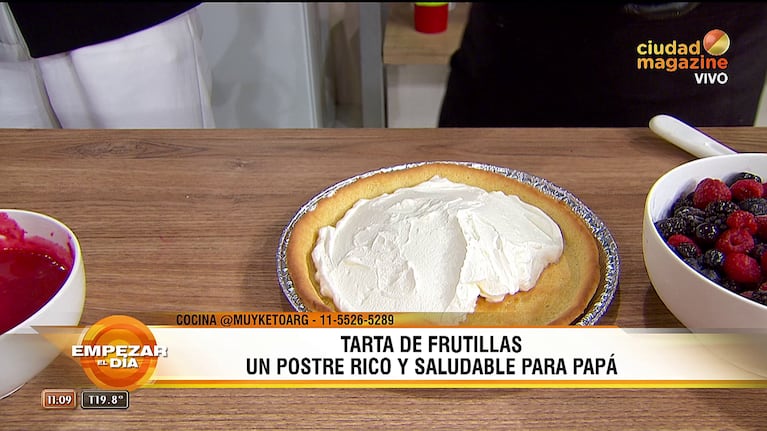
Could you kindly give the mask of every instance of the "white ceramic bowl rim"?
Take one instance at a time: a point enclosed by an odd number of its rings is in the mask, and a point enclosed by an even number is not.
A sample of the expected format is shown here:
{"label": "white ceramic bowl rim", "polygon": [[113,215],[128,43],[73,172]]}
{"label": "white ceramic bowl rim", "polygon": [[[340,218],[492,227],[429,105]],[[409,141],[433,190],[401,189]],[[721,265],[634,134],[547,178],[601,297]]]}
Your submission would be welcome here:
{"label": "white ceramic bowl rim", "polygon": [[0,209],[0,213],[6,213],[12,220],[16,221],[15,215],[23,215],[42,219],[65,232],[67,236],[69,248],[73,258],[69,273],[65,281],[59,288],[54,295],[51,296],[45,304],[29,317],[4,333],[7,334],[18,333],[24,329],[29,327],[31,322],[37,319],[41,314],[46,313],[47,309],[51,307],[52,300],[62,292],[67,284],[71,282],[74,273],[77,268],[81,266],[82,260],[81,248],[78,239],[72,230],[64,223],[46,214],[34,211],[15,209]]}

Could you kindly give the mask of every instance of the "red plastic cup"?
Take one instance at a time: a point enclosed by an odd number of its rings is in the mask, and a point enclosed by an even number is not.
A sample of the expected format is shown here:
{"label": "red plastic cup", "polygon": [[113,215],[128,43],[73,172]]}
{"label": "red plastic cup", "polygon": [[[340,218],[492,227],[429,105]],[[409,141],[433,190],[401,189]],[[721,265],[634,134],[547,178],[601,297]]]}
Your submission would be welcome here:
{"label": "red plastic cup", "polygon": [[448,18],[448,2],[416,2],[414,8],[414,23],[416,31],[424,33],[439,33],[447,30]]}

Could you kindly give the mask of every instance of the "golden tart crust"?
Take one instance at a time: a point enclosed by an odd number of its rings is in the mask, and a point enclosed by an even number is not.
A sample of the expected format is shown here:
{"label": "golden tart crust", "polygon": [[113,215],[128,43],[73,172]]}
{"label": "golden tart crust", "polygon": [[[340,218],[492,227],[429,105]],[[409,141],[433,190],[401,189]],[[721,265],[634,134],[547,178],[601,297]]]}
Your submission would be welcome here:
{"label": "golden tart crust", "polygon": [[496,173],[460,164],[432,163],[400,170],[378,173],[358,180],[337,190],[333,195],[320,200],[315,209],[304,214],[294,226],[286,249],[287,267],[297,293],[309,311],[336,311],[332,299],[321,296],[315,276],[316,271],[311,255],[320,227],[335,224],[360,198],[370,199],[401,188],[414,186],[437,175],[455,182],[479,187],[489,191],[498,191],[519,196],[522,200],[543,210],[559,225],[564,238],[564,251],[559,261],[547,267],[532,290],[507,296],[496,304],[479,297],[475,312],[470,314],[464,324],[493,326],[498,325],[520,326],[569,325],[584,312],[595,293],[601,279],[600,251],[588,225],[564,203],[546,195],[532,186]]}

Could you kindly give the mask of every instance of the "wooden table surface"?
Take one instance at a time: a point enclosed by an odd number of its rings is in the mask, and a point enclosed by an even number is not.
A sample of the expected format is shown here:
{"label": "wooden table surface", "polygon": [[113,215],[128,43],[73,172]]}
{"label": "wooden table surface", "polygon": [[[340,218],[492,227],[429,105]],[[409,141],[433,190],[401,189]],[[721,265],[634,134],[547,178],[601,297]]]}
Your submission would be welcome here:
{"label": "wooden table surface", "polygon": [[[359,173],[381,167],[422,160],[462,160],[496,164],[544,177],[574,193],[605,221],[617,241],[622,262],[619,293],[601,323],[630,328],[671,328],[681,326],[656,296],[645,271],[641,250],[641,217],[646,193],[659,175],[692,157],[642,128],[624,129],[383,129],[241,130],[0,130],[0,208],[20,208],[47,213],[67,223],[80,238],[86,267],[87,292],[82,324],[90,324],[110,314],[129,314],[142,320],[163,312],[200,311],[286,311],[291,310],[277,283],[275,253],[282,229],[301,205],[328,185]],[[620,430],[757,429],[767,426],[767,391],[747,389],[235,389],[142,389],[131,394],[131,407],[126,411],[42,410],[40,392],[46,388],[93,388],[79,366],[64,355],[12,396],[0,401],[0,429],[341,429],[616,429]],[[763,151],[767,146],[767,128],[711,128],[704,131],[741,151]]]}

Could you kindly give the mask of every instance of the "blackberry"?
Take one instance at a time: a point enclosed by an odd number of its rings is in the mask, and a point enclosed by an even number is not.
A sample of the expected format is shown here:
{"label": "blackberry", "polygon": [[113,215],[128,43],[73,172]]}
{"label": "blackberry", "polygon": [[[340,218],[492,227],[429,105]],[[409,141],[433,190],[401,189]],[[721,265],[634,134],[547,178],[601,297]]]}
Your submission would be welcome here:
{"label": "blackberry", "polygon": [[[674,247],[675,251],[678,255],[684,259],[696,259],[701,256],[700,249],[693,243],[686,242],[688,243],[681,243]],[[699,261],[697,264],[700,265]]]}
{"label": "blackberry", "polygon": [[767,215],[767,199],[763,198],[748,198],[740,202],[740,208],[753,214],[756,216]]}
{"label": "blackberry", "polygon": [[689,194],[679,197],[674,203],[670,211],[669,216],[673,216],[674,213],[682,208],[689,207],[694,207],[693,198],[694,192],[690,192]]}
{"label": "blackberry", "polygon": [[[655,223],[656,228],[673,252],[689,267],[723,288],[744,296],[767,306],[767,249],[767,192],[767,185],[762,183],[763,178],[750,172],[740,172],[724,180],[703,180],[696,186],[695,191],[679,195],[663,219]],[[756,217],[755,227],[752,215]]]}
{"label": "blackberry", "polygon": [[748,179],[754,180],[761,183],[762,181],[761,177],[755,174],[748,172],[740,172],[729,179],[726,183],[729,187],[730,186],[739,180]]}
{"label": "blackberry", "polygon": [[758,289],[754,291],[753,291],[750,297],[753,300],[761,304],[766,305],[767,305],[767,291],[765,290]]}
{"label": "blackberry", "polygon": [[738,283],[730,279],[725,277],[720,280],[719,285],[726,289],[736,293],[740,293],[744,290]]}
{"label": "blackberry", "polygon": [[705,211],[694,207],[680,207],[673,212],[673,217],[678,217],[684,219],[687,225],[688,234],[692,234],[695,227],[704,222],[706,216]]}
{"label": "blackberry", "polygon": [[719,284],[721,283],[723,278],[721,274],[716,270],[712,268],[707,268],[705,267],[698,271],[701,274],[705,277],[715,283]]}
{"label": "blackberry", "polygon": [[684,234],[687,229],[687,224],[683,219],[676,217],[673,217],[665,219],[656,222],[656,228],[663,238],[666,240],[671,236],[675,234]]}
{"label": "blackberry", "polygon": [[718,215],[707,216],[703,223],[708,223],[715,227],[719,233],[720,233],[728,229],[726,222],[727,217]]}
{"label": "blackberry", "polygon": [[722,216],[726,219],[731,213],[741,208],[738,205],[731,201],[719,201],[714,201],[707,205],[705,211],[707,216]]}
{"label": "blackberry", "polygon": [[750,251],[751,256],[760,261],[764,253],[767,252],[767,244],[760,242],[755,244],[754,248]]}
{"label": "blackberry", "polygon": [[695,239],[704,244],[713,244],[716,240],[722,231],[720,228],[722,222],[713,222],[704,221],[696,226],[693,233]]}
{"label": "blackberry", "polygon": [[[689,266],[693,269],[698,272],[700,272],[704,269],[700,259],[699,259],[695,257],[683,257],[683,261]],[[686,247],[681,247],[684,248]]]}
{"label": "blackberry", "polygon": [[703,266],[713,269],[717,269],[721,268],[724,262],[725,257],[724,253],[718,250],[714,249],[710,249],[703,253],[702,260]]}

